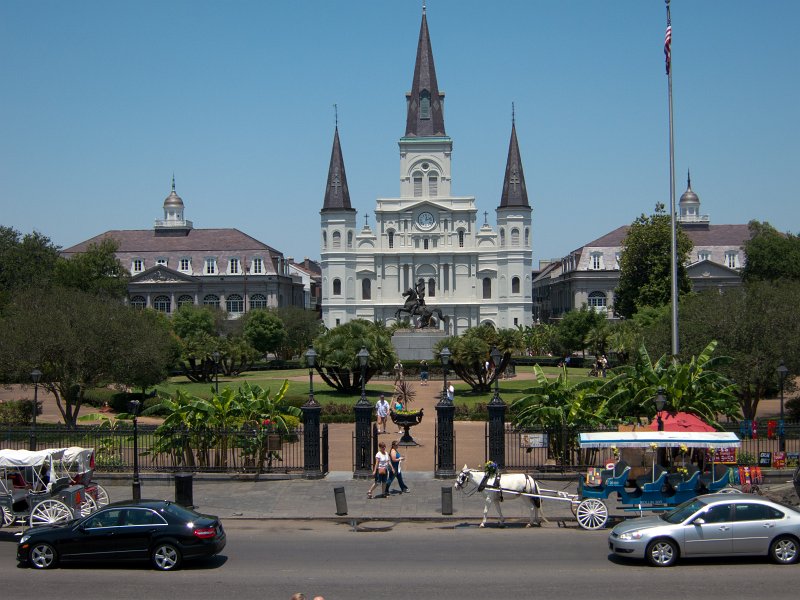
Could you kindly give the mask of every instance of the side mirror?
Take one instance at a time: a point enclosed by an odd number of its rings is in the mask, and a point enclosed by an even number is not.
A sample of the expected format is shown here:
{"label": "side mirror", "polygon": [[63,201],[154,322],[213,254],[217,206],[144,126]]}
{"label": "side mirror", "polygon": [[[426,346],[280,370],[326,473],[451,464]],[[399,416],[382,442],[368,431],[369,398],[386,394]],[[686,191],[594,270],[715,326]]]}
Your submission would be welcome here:
{"label": "side mirror", "polygon": [[705,519],[701,517],[697,517],[699,518],[694,519],[692,523],[694,525],[702,525],[706,523]]}

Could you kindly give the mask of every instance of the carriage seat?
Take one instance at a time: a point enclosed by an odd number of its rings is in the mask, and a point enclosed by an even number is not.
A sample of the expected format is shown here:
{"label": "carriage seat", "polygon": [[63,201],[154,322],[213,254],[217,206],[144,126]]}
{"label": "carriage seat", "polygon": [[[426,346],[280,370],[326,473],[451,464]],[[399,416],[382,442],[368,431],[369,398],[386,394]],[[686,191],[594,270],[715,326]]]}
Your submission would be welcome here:
{"label": "carriage seat", "polygon": [[615,464],[614,469],[603,469],[600,473],[600,479],[599,483],[593,484],[586,484],[586,487],[601,489],[609,485],[623,486],[627,480],[627,475],[630,470],[630,466],[624,461],[620,461]]}
{"label": "carriage seat", "polygon": [[700,485],[699,481],[700,473],[698,468],[695,464],[690,464],[685,467],[688,473],[684,476],[677,472],[668,474],[667,482],[671,489],[677,492],[699,490]]}
{"label": "carriage seat", "polygon": [[699,486],[701,490],[706,491],[710,490],[712,486],[718,485],[721,487],[726,483],[729,476],[729,471],[727,466],[722,464],[714,464],[713,477],[711,473],[707,472],[702,473],[699,478]]}
{"label": "carriage seat", "polygon": [[643,492],[656,491],[660,491],[667,481],[668,471],[662,466],[657,464],[645,474],[636,478],[636,488]]}

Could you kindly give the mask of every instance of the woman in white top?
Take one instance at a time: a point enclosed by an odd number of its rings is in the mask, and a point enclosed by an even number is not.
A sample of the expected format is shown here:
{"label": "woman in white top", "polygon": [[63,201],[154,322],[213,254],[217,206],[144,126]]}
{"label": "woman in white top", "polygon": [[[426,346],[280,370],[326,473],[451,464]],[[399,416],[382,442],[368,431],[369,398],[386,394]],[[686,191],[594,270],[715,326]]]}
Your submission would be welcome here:
{"label": "woman in white top", "polygon": [[[384,442],[380,442],[378,451],[375,456],[373,467],[373,471],[374,481],[368,492],[368,496],[371,500],[373,489],[379,485],[383,491],[387,482],[388,475],[390,470],[394,472],[391,463],[389,455],[386,451],[386,446]],[[387,497],[385,494],[381,497]]]}

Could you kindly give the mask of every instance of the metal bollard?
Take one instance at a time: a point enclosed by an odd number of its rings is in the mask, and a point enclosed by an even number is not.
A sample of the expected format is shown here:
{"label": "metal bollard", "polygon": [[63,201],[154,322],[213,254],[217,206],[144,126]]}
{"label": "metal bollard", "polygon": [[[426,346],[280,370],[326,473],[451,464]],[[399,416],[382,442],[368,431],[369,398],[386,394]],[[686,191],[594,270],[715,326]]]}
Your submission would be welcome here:
{"label": "metal bollard", "polygon": [[175,473],[175,502],[178,504],[188,508],[193,508],[193,473]]}
{"label": "metal bollard", "polygon": [[336,509],[336,514],[341,516],[348,514],[347,504],[345,492],[345,487],[335,487],[334,490]]}
{"label": "metal bollard", "polygon": [[452,486],[444,486],[441,489],[442,515],[453,515],[453,490]]}

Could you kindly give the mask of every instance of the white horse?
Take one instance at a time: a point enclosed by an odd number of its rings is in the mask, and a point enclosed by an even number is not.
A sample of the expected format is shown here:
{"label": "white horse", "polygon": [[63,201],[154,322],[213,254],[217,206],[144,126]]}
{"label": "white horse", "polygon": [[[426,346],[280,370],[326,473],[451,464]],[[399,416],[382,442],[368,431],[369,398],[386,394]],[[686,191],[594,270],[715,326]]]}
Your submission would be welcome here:
{"label": "white horse", "polygon": [[482,520],[480,527],[485,528],[489,506],[493,504],[499,516],[500,527],[504,525],[504,517],[501,511],[500,502],[520,498],[530,503],[530,518],[527,528],[546,520],[541,512],[541,498],[533,496],[527,496],[522,494],[540,494],[540,487],[534,478],[526,474],[501,474],[499,478],[499,484],[495,484],[495,475],[491,476],[486,480],[486,474],[483,470],[469,469],[466,464],[457,477],[454,487],[470,496],[481,490],[485,495],[485,503]]}

